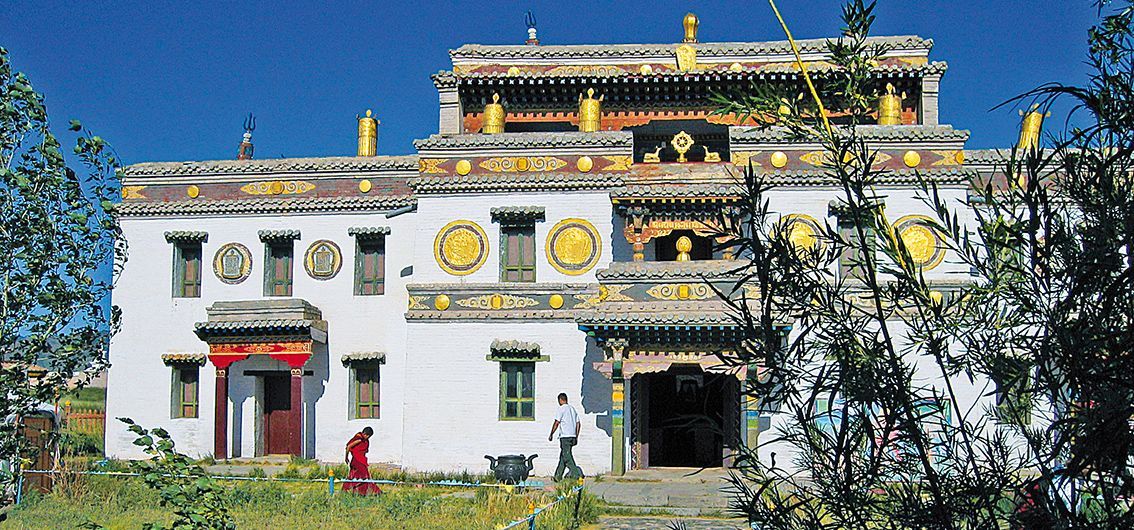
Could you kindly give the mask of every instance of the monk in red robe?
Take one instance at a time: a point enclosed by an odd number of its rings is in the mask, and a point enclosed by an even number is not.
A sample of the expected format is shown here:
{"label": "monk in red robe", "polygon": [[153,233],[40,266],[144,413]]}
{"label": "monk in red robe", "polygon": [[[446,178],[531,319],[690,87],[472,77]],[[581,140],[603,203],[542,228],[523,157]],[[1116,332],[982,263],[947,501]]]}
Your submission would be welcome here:
{"label": "monk in red robe", "polygon": [[[369,439],[373,434],[373,428],[365,427],[362,431],[356,434],[346,445],[346,461],[350,469],[347,479],[370,480],[367,456],[369,445]],[[373,483],[356,483],[348,482],[343,485],[343,491],[351,491],[363,495],[378,494],[383,493],[378,485]]]}

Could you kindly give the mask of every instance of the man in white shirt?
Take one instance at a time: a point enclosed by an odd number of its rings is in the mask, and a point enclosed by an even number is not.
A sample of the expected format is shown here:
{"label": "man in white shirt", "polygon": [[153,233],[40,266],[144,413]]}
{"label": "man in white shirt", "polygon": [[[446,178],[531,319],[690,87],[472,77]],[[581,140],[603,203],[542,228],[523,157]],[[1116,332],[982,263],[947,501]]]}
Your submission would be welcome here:
{"label": "man in white shirt", "polygon": [[583,476],[582,470],[576,465],[571,449],[577,444],[577,440],[580,429],[580,424],[577,413],[573,407],[568,404],[568,399],[566,393],[560,393],[558,397],[559,407],[555,415],[555,419],[547,440],[551,441],[557,429],[559,433],[560,453],[558,464],[554,477],[557,482],[562,480],[565,470],[569,470],[572,477],[579,478]]}

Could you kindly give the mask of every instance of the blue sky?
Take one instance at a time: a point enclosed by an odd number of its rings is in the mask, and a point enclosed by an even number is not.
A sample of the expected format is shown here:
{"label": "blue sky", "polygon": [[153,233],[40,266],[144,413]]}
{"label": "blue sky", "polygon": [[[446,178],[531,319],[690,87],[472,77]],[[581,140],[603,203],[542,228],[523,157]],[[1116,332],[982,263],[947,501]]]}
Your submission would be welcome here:
{"label": "blue sky", "polygon": [[[464,43],[517,44],[525,40],[524,12],[530,8],[537,16],[541,41],[548,44],[667,43],[681,40],[680,18],[687,10],[699,14],[701,41],[781,40],[782,33],[765,1],[725,2],[626,1],[616,2],[351,2],[56,2],[40,0],[4,2],[0,7],[0,45],[8,48],[16,69],[27,73],[38,90],[45,93],[54,125],[61,132],[72,117],[112,142],[123,161],[234,159],[245,113],[257,114],[256,157],[353,155],[355,147],[355,115],[373,107],[381,121],[380,154],[412,153],[412,140],[437,132],[437,95],[428,75],[449,67],[447,51]],[[973,1],[881,0],[878,7],[875,35],[917,34],[937,42],[931,58],[950,63],[942,84],[941,121],[973,132],[969,148],[1005,147],[1016,140],[1018,121],[1014,109],[988,110],[1007,98],[1045,82],[1083,83],[1086,30],[1097,16],[1089,0]],[[780,0],[780,7],[796,38],[836,36],[840,28],[838,0]]]}

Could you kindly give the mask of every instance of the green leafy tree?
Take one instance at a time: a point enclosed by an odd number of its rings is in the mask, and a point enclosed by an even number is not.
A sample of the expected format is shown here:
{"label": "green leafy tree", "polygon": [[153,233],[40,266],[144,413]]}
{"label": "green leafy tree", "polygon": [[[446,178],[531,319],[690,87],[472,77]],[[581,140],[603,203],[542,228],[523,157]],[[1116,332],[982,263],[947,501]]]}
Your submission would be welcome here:
{"label": "green leafy tree", "polygon": [[[70,162],[49,126],[44,96],[35,91],[25,74],[13,72],[6,49],[0,48],[0,317],[0,420],[0,459],[15,463],[21,455],[28,456],[15,420],[37,409],[42,403],[53,403],[74,379],[97,372],[104,364],[104,353],[117,316],[106,305],[112,283],[100,279],[100,272],[125,255],[116,219],[109,212],[116,194],[118,161],[103,138],[83,132],[80,123],[72,120],[69,130],[79,133]],[[13,480],[11,472],[0,472],[4,481]]]}
{"label": "green leafy tree", "polygon": [[173,441],[163,428],[147,430],[128,418],[119,418],[137,437],[133,444],[139,446],[150,458],[131,462],[132,470],[139,473],[147,486],[157,491],[161,499],[161,505],[171,509],[174,521],[168,526],[152,523],[144,525],[144,530],[187,530],[191,529],[212,530],[228,530],[237,528],[228,511],[229,503],[227,491],[212,480],[202,467],[185,455],[177,452]]}
{"label": "green leafy tree", "polygon": [[[731,225],[732,250],[742,259],[735,293],[721,293],[745,334],[744,345],[726,363],[761,368],[749,383],[750,394],[787,421],[760,442],[793,449],[777,461],[761,461],[753,449],[740,456],[735,508],[763,528],[1129,528],[1134,526],[1129,501],[1134,492],[1130,469],[1134,350],[1134,172],[1134,37],[1131,2],[1099,2],[1101,20],[1089,34],[1089,57],[1095,72],[1086,86],[1045,85],[1013,101],[1037,104],[1042,112],[1061,99],[1072,99],[1078,119],[1089,125],[1048,136],[1052,148],[1011,150],[991,181],[974,183],[974,199],[965,205],[951,203],[931,174],[921,175],[915,193],[936,213],[935,227],[955,254],[974,271],[970,281],[945,293],[922,273],[886,215],[884,186],[891,184],[892,172],[880,168],[863,128],[880,92],[872,66],[887,50],[868,38],[875,3],[851,0],[843,10],[843,37],[827,44],[832,70],[787,92],[765,87],[717,97],[720,113],[757,117],[802,140],[819,143],[827,154],[822,174],[838,194],[839,227],[824,226],[811,250],[794,246],[768,201],[769,184],[750,167],[743,182],[744,222]],[[957,386],[990,380],[1012,399],[1002,406],[944,410],[942,403],[959,404]],[[831,273],[851,255],[851,275]],[[839,111],[840,123],[830,124],[827,109]],[[740,296],[755,285],[759,297]]]}

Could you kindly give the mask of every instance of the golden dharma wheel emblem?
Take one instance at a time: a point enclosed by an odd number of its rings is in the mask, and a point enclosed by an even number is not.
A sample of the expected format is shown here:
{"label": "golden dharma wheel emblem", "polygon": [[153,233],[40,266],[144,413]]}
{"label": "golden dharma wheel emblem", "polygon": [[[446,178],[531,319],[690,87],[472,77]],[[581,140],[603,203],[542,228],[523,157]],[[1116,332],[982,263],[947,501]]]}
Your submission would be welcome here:
{"label": "golden dharma wheel emblem", "polygon": [[359,189],[362,193],[366,193],[370,192],[372,188],[372,184],[370,180],[366,179],[359,182]]}
{"label": "golden dharma wheel emblem", "polygon": [[913,168],[918,166],[921,162],[921,157],[919,153],[915,151],[911,150],[906,152],[903,156],[903,161],[907,167]]}
{"label": "golden dharma wheel emblem", "polygon": [[559,309],[563,307],[564,303],[564,299],[560,294],[555,294],[550,296],[548,301],[549,305],[552,309]]}
{"label": "golden dharma wheel emblem", "polygon": [[456,163],[456,170],[458,174],[463,176],[468,175],[471,171],[472,167],[471,163],[467,160],[461,160]]}
{"label": "golden dharma wheel emblem", "polygon": [[771,154],[770,161],[773,167],[778,168],[782,168],[786,166],[788,161],[788,157],[783,151],[777,151]]}
{"label": "golden dharma wheel emblem", "polygon": [[189,185],[186,190],[188,197],[192,198],[196,198],[200,195],[200,190],[198,186],[194,185]]}
{"label": "golden dharma wheel emblem", "polygon": [[434,307],[438,310],[443,311],[449,308],[451,303],[450,299],[446,294],[442,294],[436,296],[434,300]]}
{"label": "golden dharma wheel emblem", "polygon": [[685,155],[695,143],[695,142],[691,135],[684,131],[679,131],[672,139],[670,143],[679,155],[678,162],[683,163],[687,161]]}
{"label": "golden dharma wheel emblem", "polygon": [[593,167],[593,160],[588,156],[583,156],[577,160],[576,165],[578,170],[585,173],[590,171]]}

